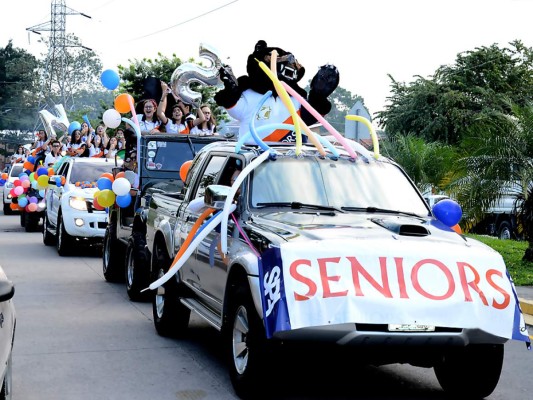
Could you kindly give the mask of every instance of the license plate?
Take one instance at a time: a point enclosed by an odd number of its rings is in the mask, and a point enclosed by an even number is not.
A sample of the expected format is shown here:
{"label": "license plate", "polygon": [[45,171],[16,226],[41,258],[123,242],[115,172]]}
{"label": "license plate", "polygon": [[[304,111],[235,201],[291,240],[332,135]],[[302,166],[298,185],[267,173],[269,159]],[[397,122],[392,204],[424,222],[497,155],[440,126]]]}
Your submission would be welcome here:
{"label": "license plate", "polygon": [[389,324],[388,326],[388,330],[391,331],[401,331],[406,332],[404,331],[413,332],[431,332],[435,331],[435,326],[426,325],[410,324]]}

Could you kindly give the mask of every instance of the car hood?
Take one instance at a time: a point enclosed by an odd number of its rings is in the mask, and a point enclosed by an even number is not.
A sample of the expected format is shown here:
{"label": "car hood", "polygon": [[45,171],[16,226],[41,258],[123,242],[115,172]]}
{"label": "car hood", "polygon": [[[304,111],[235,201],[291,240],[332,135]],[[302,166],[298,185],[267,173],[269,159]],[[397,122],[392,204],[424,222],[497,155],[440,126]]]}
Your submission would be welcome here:
{"label": "car hood", "polygon": [[424,242],[446,242],[451,244],[488,247],[478,241],[464,237],[434,218],[430,217],[417,217],[372,213],[321,214],[317,213],[289,212],[255,214],[252,217],[253,224],[278,236],[281,243],[285,242],[325,240],[353,239],[364,240],[399,240],[403,238],[416,241],[419,245]]}

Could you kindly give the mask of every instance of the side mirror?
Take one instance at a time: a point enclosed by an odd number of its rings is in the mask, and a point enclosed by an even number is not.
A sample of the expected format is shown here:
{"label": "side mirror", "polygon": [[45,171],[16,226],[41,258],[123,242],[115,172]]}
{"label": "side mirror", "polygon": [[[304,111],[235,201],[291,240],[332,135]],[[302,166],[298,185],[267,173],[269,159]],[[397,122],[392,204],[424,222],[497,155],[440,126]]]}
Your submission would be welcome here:
{"label": "side mirror", "polygon": [[0,280],[0,302],[2,302],[10,300],[14,296],[15,290],[13,283],[9,280],[3,279],[4,280]]}
{"label": "side mirror", "polygon": [[223,208],[228,195],[232,187],[221,185],[208,185],[204,193],[204,202],[205,206],[219,210]]}

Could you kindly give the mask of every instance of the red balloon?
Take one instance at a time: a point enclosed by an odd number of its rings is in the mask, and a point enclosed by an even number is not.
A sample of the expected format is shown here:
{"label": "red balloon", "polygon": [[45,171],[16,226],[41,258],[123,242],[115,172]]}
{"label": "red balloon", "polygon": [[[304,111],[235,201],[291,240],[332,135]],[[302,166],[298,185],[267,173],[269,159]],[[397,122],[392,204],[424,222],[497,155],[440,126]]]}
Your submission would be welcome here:
{"label": "red balloon", "polygon": [[98,202],[97,198],[96,196],[93,200],[93,206],[96,210],[100,210],[101,211],[105,209],[105,208],[101,206]]}

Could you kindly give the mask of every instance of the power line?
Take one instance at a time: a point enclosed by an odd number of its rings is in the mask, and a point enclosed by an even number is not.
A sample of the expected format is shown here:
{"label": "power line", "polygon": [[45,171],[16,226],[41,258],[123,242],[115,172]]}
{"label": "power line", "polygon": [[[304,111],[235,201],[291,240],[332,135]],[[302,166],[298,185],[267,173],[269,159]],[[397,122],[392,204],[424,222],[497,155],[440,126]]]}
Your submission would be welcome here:
{"label": "power line", "polygon": [[176,27],[187,23],[200,18],[204,16],[219,10],[228,6],[240,0],[234,0],[221,6],[206,12],[197,16],[181,22],[177,24],[157,31],[141,36],[137,37],[125,42],[126,43],[144,38],[158,34]]}

